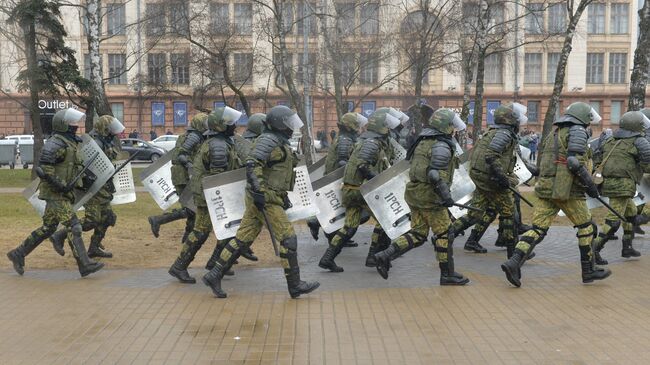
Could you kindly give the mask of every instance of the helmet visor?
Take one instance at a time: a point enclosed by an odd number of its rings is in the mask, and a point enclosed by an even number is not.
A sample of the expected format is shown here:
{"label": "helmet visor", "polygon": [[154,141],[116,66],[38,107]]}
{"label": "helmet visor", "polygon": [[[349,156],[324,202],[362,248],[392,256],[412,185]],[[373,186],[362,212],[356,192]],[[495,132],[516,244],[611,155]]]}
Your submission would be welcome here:
{"label": "helmet visor", "polygon": [[515,114],[520,125],[526,125],[528,120],[527,115],[527,107],[522,104],[518,103],[513,103],[512,105],[513,113]]}
{"label": "helmet visor", "polygon": [[457,113],[454,113],[454,117],[452,121],[452,124],[455,130],[456,129],[458,131],[462,131],[466,129],[466,124],[465,124]]}
{"label": "helmet visor", "polygon": [[85,121],[86,115],[78,110],[72,108],[68,108],[65,112],[63,119],[67,122],[69,126],[78,126]]}
{"label": "helmet visor", "polygon": [[304,124],[302,120],[300,118],[297,113],[294,113],[294,114],[284,120],[284,124],[290,129],[295,132],[299,130]]}
{"label": "helmet visor", "polygon": [[598,124],[602,119],[602,118],[594,108],[592,108],[590,113],[591,115],[591,123],[594,124]]}
{"label": "helmet visor", "polygon": [[237,120],[239,120],[242,115],[242,112],[238,111],[227,106],[225,106],[223,111],[222,118],[226,125],[231,125],[235,124]]}
{"label": "helmet visor", "polygon": [[123,124],[116,118],[113,117],[108,127],[110,133],[114,135],[117,135],[123,132],[125,128]]}
{"label": "helmet visor", "polygon": [[398,117],[394,116],[389,113],[387,113],[385,117],[386,126],[390,129],[393,129],[400,125],[400,120]]}
{"label": "helmet visor", "polygon": [[403,124],[407,122],[410,118],[404,113],[394,108],[390,107],[389,110],[389,114],[394,117],[398,119],[399,119],[400,123]]}
{"label": "helmet visor", "polygon": [[362,128],[366,126],[368,122],[368,118],[359,113],[357,113],[356,116],[357,123],[359,124],[359,128]]}
{"label": "helmet visor", "polygon": [[643,119],[642,122],[644,130],[646,130],[650,128],[650,119],[643,115]]}

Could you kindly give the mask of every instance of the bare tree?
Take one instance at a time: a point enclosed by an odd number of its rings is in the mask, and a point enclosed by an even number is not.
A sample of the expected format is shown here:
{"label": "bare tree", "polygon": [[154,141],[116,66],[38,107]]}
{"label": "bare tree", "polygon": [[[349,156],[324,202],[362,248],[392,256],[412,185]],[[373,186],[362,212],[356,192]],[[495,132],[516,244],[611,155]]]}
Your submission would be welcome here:
{"label": "bare tree", "polygon": [[634,64],[630,81],[630,94],[628,104],[628,110],[639,110],[645,107],[645,102],[646,88],[648,80],[648,73],[650,69],[650,1],[644,1],[643,7],[638,11],[639,19],[639,32],[637,42],[637,47],[635,51]]}

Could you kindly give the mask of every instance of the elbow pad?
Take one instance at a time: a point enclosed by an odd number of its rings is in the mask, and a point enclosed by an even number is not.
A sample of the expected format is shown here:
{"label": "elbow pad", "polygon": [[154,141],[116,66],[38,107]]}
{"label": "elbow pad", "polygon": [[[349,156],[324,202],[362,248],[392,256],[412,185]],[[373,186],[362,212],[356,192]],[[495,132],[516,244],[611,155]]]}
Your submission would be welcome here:
{"label": "elbow pad", "polygon": [[246,163],[246,174],[247,180],[250,185],[252,190],[256,192],[260,192],[261,190],[261,186],[258,178],[254,171],[255,165],[255,164],[252,160],[248,160]]}

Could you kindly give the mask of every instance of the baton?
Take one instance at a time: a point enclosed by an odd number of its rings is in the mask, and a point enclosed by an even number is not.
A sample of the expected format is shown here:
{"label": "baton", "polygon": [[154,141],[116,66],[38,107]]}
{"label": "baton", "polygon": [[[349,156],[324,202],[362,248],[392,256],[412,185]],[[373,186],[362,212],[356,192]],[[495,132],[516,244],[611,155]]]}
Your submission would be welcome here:
{"label": "baton", "polygon": [[121,170],[128,164],[135,159],[136,156],[142,151],[140,150],[138,151],[137,151],[131,156],[126,160],[121,165],[116,168],[114,172],[109,178],[107,181],[110,180]]}
{"label": "baton", "polygon": [[270,235],[274,251],[276,256],[279,256],[278,246],[277,245],[269,220],[266,212],[265,209],[258,209],[262,214],[266,225]]}
{"label": "baton", "polygon": [[67,186],[68,190],[69,189],[75,186],[77,182],[84,174],[89,168],[90,166],[99,155],[99,152],[95,152],[95,154],[84,164],[83,168]]}
{"label": "baton", "polygon": [[508,188],[512,193],[518,197],[528,205],[528,206],[533,207],[535,206],[527,199],[515,189],[510,186],[508,186]]}
{"label": "baton", "polygon": [[478,208],[463,204],[458,203],[454,203],[453,205],[460,208],[474,211],[484,213],[484,210]]}
{"label": "baton", "polygon": [[599,196],[595,198],[601,203],[609,210],[618,217],[621,221],[625,222],[628,220],[620,214],[620,213],[613,209],[614,208],[602,199],[603,198]]}

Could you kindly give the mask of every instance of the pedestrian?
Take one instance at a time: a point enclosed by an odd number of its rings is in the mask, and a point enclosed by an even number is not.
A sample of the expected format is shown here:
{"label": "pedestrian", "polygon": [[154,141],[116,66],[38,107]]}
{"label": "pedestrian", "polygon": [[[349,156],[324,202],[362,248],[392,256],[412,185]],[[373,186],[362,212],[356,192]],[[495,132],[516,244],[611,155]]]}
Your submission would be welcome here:
{"label": "pedestrian", "polygon": [[333,128],[330,132],[330,138],[332,142],[335,140],[337,133]]}
{"label": "pedestrian", "polygon": [[155,140],[158,136],[156,132],[152,129],[152,131],[151,129],[149,133],[150,135],[150,139],[151,141]]}
{"label": "pedestrian", "polygon": [[131,133],[129,133],[128,138],[132,138],[134,139],[138,138],[138,134],[136,130],[137,129],[133,129]]}
{"label": "pedestrian", "polygon": [[528,148],[530,149],[531,153],[529,158],[531,162],[535,162],[536,161],[538,145],[538,135],[533,133],[530,138],[529,141]]}
{"label": "pedestrian", "polygon": [[173,135],[173,132],[172,131],[168,129],[166,133],[166,135]]}

